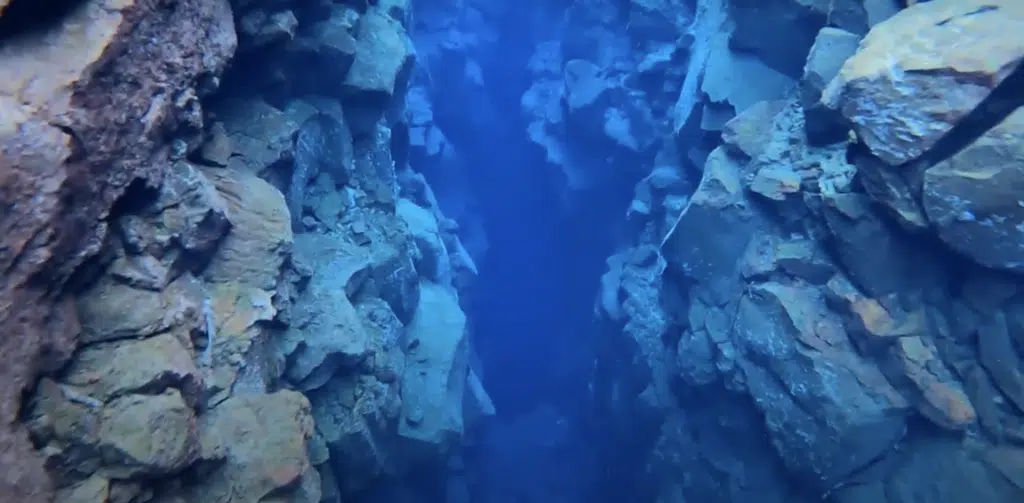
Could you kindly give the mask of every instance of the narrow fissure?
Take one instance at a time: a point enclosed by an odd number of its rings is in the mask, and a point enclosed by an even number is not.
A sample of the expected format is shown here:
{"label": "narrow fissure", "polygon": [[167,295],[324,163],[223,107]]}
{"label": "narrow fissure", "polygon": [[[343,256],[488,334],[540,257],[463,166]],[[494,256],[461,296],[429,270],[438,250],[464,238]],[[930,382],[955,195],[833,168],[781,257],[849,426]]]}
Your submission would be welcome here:
{"label": "narrow fissure", "polygon": [[562,503],[905,503],[914,498],[940,503],[1024,501],[1021,439],[1024,339],[1024,93],[1024,4],[1016,0],[828,0],[522,0],[57,0],[0,2],[0,260],[7,260],[0,283],[0,409],[11,417],[0,428],[0,495],[15,502]]}

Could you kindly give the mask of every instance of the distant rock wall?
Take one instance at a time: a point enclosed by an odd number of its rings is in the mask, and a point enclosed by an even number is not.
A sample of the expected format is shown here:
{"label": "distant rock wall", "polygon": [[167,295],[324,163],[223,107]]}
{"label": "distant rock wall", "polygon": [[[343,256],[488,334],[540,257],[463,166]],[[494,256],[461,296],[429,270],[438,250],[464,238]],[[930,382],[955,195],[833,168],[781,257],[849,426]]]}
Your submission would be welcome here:
{"label": "distant rock wall", "polygon": [[[3,275],[0,279],[0,324],[7,332],[0,344],[1,409],[7,425],[0,432],[0,500],[21,502],[336,501],[424,466],[446,467],[477,419],[495,411],[470,365],[471,342],[459,298],[473,285],[475,265],[423,178],[409,169],[405,98],[414,57],[406,30],[408,5],[397,1],[357,5],[326,2],[291,7],[279,2],[179,2],[169,9],[152,2],[86,1],[51,29],[0,40],[1,84],[0,181]],[[340,159],[312,163],[293,216],[286,202],[299,127],[314,114],[325,114],[344,126]],[[14,5],[4,16],[21,15]]]}
{"label": "distant rock wall", "polygon": [[[918,501],[1018,501],[1024,492],[1018,391],[1024,352],[1019,325],[1021,237],[1019,230],[1020,118],[1019,66],[1024,54],[1021,5],[1011,1],[933,0],[897,12],[876,1],[752,2],[721,2],[727,18],[716,17],[710,1],[697,11],[690,31],[695,39],[688,80],[698,78],[699,96],[680,95],[672,134],[681,150],[668,168],[657,164],[639,187],[633,207],[645,209],[634,244],[610,258],[597,308],[615,347],[628,349],[603,358],[600,393],[620,415],[646,411],[659,418],[660,434],[646,456],[645,483],[664,501]],[[701,180],[691,195],[667,190],[664,181],[684,178],[695,172]]]}

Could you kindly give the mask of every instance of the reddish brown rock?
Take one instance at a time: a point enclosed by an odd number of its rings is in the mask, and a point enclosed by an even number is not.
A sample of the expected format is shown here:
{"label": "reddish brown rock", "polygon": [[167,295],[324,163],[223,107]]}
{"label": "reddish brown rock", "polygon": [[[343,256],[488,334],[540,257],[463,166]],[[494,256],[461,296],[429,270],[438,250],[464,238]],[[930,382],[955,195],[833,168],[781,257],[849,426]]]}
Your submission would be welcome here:
{"label": "reddish brown rock", "polygon": [[39,456],[33,453],[24,433],[11,427],[19,410],[21,394],[39,372],[58,368],[73,350],[79,327],[63,287],[76,268],[99,249],[108,229],[102,219],[135,178],[157,183],[169,164],[164,137],[195,116],[175,107],[182,93],[213,81],[237,45],[227,0],[181,0],[171,10],[155,0],[89,0],[52,31],[4,41],[0,51],[0,162],[0,317],[0,421],[0,500],[30,503],[49,501],[53,495]]}

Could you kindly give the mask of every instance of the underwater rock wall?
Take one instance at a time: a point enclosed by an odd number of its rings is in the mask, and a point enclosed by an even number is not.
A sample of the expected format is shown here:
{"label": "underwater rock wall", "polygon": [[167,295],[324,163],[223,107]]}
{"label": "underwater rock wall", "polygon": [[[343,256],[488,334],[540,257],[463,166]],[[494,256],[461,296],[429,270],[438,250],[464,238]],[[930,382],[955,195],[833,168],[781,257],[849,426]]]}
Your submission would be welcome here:
{"label": "underwater rock wall", "polygon": [[[459,297],[472,285],[476,266],[421,175],[409,171],[404,99],[414,58],[406,31],[406,3],[316,3],[293,7],[283,2],[116,2],[86,0],[50,25],[28,33],[2,34],[3,81],[3,145],[4,253],[2,343],[5,418],[2,499],[13,501],[337,501],[424,467],[446,466],[477,419],[494,411],[470,364],[471,343]],[[323,137],[335,147],[296,152],[300,128],[310,117],[333,118]],[[2,13],[12,23],[25,12],[16,2]],[[309,64],[338,71],[311,79]]]}
{"label": "underwater rock wall", "polygon": [[[1016,191],[1020,176],[1019,87],[1024,42],[1004,33],[1018,33],[1024,14],[1017,3],[935,0],[900,10],[880,10],[881,2],[778,2],[765,9],[742,0],[719,3],[702,3],[690,32],[706,54],[695,54],[699,96],[681,95],[673,134],[681,150],[676,171],[656,166],[638,188],[634,207],[652,208],[632,244],[610,258],[597,306],[613,351],[600,361],[599,395],[620,418],[619,429],[634,427],[640,410],[661,430],[640,459],[645,465],[640,485],[650,488],[658,501],[917,501],[958,501],[970,497],[1009,502],[1022,497],[1023,452],[1017,439],[1022,409],[1016,404],[1023,350],[1018,333],[1020,233],[1011,229],[1020,220]],[[700,184],[681,201],[661,180],[684,177],[696,173]],[[713,141],[703,145],[693,140],[711,133]],[[786,44],[766,44],[773,36]]]}

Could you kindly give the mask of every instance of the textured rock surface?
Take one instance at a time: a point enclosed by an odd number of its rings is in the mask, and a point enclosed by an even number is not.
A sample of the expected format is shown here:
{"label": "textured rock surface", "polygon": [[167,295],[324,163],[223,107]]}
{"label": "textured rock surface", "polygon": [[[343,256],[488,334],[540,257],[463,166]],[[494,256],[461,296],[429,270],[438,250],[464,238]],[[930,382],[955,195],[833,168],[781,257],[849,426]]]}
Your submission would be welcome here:
{"label": "textured rock surface", "polygon": [[[404,402],[417,398],[401,387],[409,344],[405,333],[420,303],[421,280],[447,293],[452,316],[463,316],[452,270],[468,285],[475,268],[425,185],[402,199],[398,173],[412,179],[400,150],[392,154],[391,127],[400,119],[412,61],[401,4],[390,3],[361,12],[339,4],[328,19],[260,2],[210,2],[179,2],[170,10],[148,2],[87,1],[44,33],[27,33],[0,46],[6,74],[0,80],[0,190],[7,212],[1,216],[0,323],[8,333],[0,345],[4,429],[0,430],[1,499],[20,502],[213,501],[326,502],[403,474],[423,462],[444,462],[466,430],[408,445],[398,432]],[[309,174],[312,184],[298,188],[308,212],[293,219],[285,199],[300,125],[314,115],[362,125],[358,150],[346,143],[343,170],[321,169]],[[258,86],[275,84],[274,71],[291,69],[296,55],[329,54],[342,35],[350,37],[352,62],[335,83],[336,96],[290,96],[279,108],[280,95]],[[435,363],[453,389],[465,390],[469,378],[468,333],[457,347],[436,350],[434,359],[416,362],[428,375]],[[227,85],[215,96],[225,64],[234,56],[243,70],[247,58],[260,58],[271,75],[255,72],[249,83],[270,98],[231,96]],[[456,419],[462,427],[462,394],[422,416],[427,425]],[[478,378],[465,411],[468,422],[494,411]],[[405,201],[408,222],[396,213],[398,200]]]}
{"label": "textured rock surface", "polygon": [[1024,272],[1024,200],[1021,196],[1024,185],[1024,173],[1020,168],[1024,155],[1024,111],[1019,110],[959,153],[924,171],[921,189],[923,210],[939,237],[952,248],[985,266]]}
{"label": "textured rock surface", "polygon": [[[608,394],[613,409],[639,416],[652,408],[661,411],[660,434],[645,453],[645,486],[658,494],[656,501],[777,501],[908,502],[918,498],[954,502],[969,490],[993,501],[1014,501],[1024,494],[1020,448],[1021,350],[1015,321],[1020,295],[1019,279],[1011,274],[1020,264],[1018,185],[1020,110],[957,152],[940,157],[931,148],[964,117],[968,116],[1024,56],[1014,36],[996,36],[990,25],[1010,30],[1023,19],[1017,3],[935,0],[881,18],[858,46],[859,29],[822,28],[808,52],[798,95],[782,89],[758,104],[729,99],[738,116],[717,124],[723,144],[705,154],[687,156],[701,167],[700,183],[681,206],[667,194],[639,185],[633,208],[665,208],[668,215],[635,210],[642,226],[633,246],[610,258],[597,311],[622,348],[633,344],[644,358],[632,365],[604,362],[594,383],[636,389],[636,400]],[[695,51],[708,50],[702,86],[713,100],[685,103],[707,128],[723,84],[743,74],[710,36],[702,43],[701,29],[719,22],[710,4],[697,14]],[[754,34],[791,27],[786,20],[731,2],[727,15],[739,23],[732,35],[758,41]],[[786,62],[767,52],[758,53],[768,64],[784,70]],[[635,265],[653,244],[659,250],[644,268]],[[755,18],[766,26],[740,34],[741,24]]]}
{"label": "textured rock surface", "polygon": [[829,86],[822,98],[823,102],[839,110],[853,123],[858,134],[875,155],[888,164],[896,166],[916,158],[928,149],[960,119],[973,109],[1021,60],[1024,53],[1024,4],[1012,1],[946,0],[921,3],[896,15],[869,33],[856,55],[846,62],[838,77]]}
{"label": "textured rock surface", "polygon": [[[393,502],[423,491],[410,474],[442,473],[451,495],[465,495],[476,472],[461,455],[478,419],[496,413],[476,367],[464,307],[485,242],[472,232],[472,203],[455,181],[437,192],[409,163],[450,174],[467,168],[433,117],[431,100],[439,88],[454,89],[478,130],[503,117],[487,106],[480,48],[495,38],[481,18],[494,15],[495,5],[442,1],[418,21],[417,51],[411,45],[412,4],[402,0],[362,2],[179,1],[171,9],[158,2],[89,0],[46,32],[0,33],[0,269],[0,417],[0,500],[22,502],[344,501],[386,487]],[[528,136],[556,172],[563,195],[577,197],[596,187],[635,186],[621,231],[629,237],[608,260],[596,302],[595,440],[586,470],[621,473],[600,487],[623,500],[813,502],[1017,502],[1024,493],[1024,305],[1020,168],[1024,112],[1017,111],[954,154],[934,151],[1024,57],[1020,3],[1007,0],[932,0],[895,13],[883,0],[706,1],[691,10],[669,2],[585,0],[557,13],[564,27],[516,26],[547,34],[530,48],[532,84],[520,101]],[[565,463],[522,454],[563,450],[570,436],[563,418],[543,410],[482,440],[507,458],[499,471],[514,471],[522,461],[561,468],[535,481],[518,473],[485,483],[544,501],[558,500],[546,491],[577,479]],[[311,117],[329,117],[347,131],[340,169],[317,169],[295,178],[296,134]],[[412,75],[416,58],[459,79]],[[290,211],[284,193],[302,195]]]}
{"label": "textured rock surface", "polygon": [[0,483],[2,498],[14,501],[48,501],[49,484],[21,429],[12,428],[21,394],[40,371],[56,371],[74,348],[79,329],[70,296],[62,293],[71,273],[99,250],[110,229],[103,219],[134,178],[158,185],[168,168],[167,147],[155,132],[187,130],[195,120],[195,88],[218,75],[235,48],[235,37],[227,1],[180,2],[174,10],[164,10],[149,2],[111,2],[100,0],[86,2],[50,31],[4,40],[0,61],[5,69],[0,85],[0,113],[5,118],[0,128],[0,197],[6,210],[0,218],[2,277],[0,281],[0,323],[7,333],[0,343],[0,414],[4,425],[0,431],[0,470],[7,474]]}

